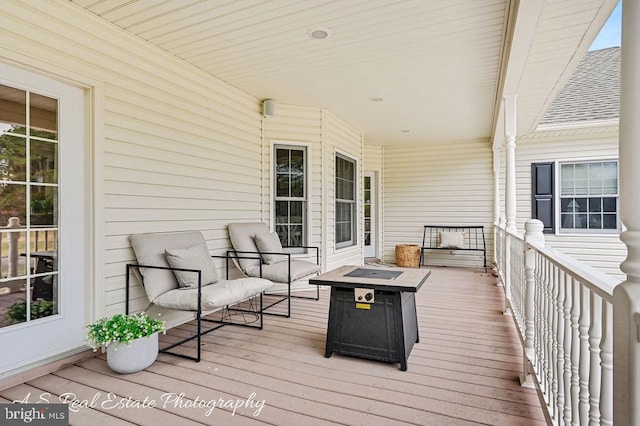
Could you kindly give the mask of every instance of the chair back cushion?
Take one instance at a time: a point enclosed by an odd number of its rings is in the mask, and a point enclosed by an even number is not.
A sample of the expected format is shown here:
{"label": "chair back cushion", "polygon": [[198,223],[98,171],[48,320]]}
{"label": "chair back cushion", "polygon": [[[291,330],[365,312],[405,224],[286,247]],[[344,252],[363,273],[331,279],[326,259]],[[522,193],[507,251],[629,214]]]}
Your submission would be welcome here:
{"label": "chair back cushion", "polygon": [[[236,251],[255,252],[256,259],[239,259],[239,263],[240,267],[245,274],[257,266],[261,263],[261,257],[257,254],[258,250],[255,241],[255,234],[266,234],[270,233],[269,227],[265,223],[259,222],[254,222],[252,223],[232,223],[228,225],[228,230],[231,243],[233,247]],[[250,254],[240,253],[237,255],[247,257],[252,255]]]}
{"label": "chair back cushion", "polygon": [[[166,249],[165,252],[167,261],[172,268],[198,270],[201,272],[201,280],[202,286],[212,284],[218,281],[216,267],[211,257],[206,243],[186,248],[174,249]],[[198,274],[190,271],[183,271],[173,270],[175,275],[181,288],[198,288]]]}
{"label": "chair back cushion", "polygon": [[[173,232],[169,233],[132,234],[129,238],[139,265],[145,265],[166,267],[170,266],[166,260],[165,251],[168,249],[181,249],[203,244],[206,246],[206,241],[200,232]],[[179,288],[178,282],[173,271],[160,269],[140,268],[140,272],[143,278],[145,290],[149,301],[153,302],[160,295],[170,290]]]}
{"label": "chair back cushion", "polygon": [[271,264],[281,262],[287,260],[287,256],[280,255],[272,253],[283,253],[283,248],[279,236],[275,231],[270,233],[260,234],[255,234],[255,243],[258,249],[261,253],[262,258],[265,264]]}

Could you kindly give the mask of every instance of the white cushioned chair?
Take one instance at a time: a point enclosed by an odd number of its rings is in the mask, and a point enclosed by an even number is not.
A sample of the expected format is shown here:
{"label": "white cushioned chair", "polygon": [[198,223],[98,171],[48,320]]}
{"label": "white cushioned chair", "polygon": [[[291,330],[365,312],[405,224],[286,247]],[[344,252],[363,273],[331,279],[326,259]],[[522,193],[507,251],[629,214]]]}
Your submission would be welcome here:
{"label": "white cushioned chair", "polygon": [[[170,233],[133,234],[129,238],[138,262],[137,264],[127,264],[126,287],[126,313],[129,314],[129,299],[131,275],[143,286],[150,303],[146,310],[153,305],[168,309],[193,312],[197,321],[197,334],[161,349],[162,352],[194,360],[199,363],[201,356],[201,336],[227,324],[251,326],[246,323],[233,323],[229,321],[204,318],[203,312],[217,311],[253,298],[259,299],[259,305],[251,304],[253,308],[252,312],[259,316],[259,326],[252,326],[262,329],[262,293],[272,287],[273,283],[267,279],[255,278],[245,278],[230,280],[218,280],[215,264],[211,258],[221,256],[210,256],[206,241],[200,232],[174,232]],[[193,357],[178,353],[170,352],[172,348],[197,338],[197,356]],[[205,331],[202,330],[201,321],[215,322],[216,326]]]}
{"label": "white cushioned chair", "polygon": [[[282,284],[286,286],[285,294],[279,300],[264,307],[264,314],[290,317],[292,297],[319,300],[319,286],[316,286],[316,297],[292,296],[291,287],[294,283],[319,273],[321,269],[318,248],[313,246],[296,247],[315,251],[316,263],[292,258],[291,253],[283,251],[289,247],[282,247],[276,233],[271,233],[267,224],[260,222],[251,223],[233,223],[228,225],[229,236],[234,250],[227,254],[232,255],[237,267],[248,277],[265,278],[277,284]],[[287,313],[283,314],[266,312],[266,310],[284,301],[287,301]]]}

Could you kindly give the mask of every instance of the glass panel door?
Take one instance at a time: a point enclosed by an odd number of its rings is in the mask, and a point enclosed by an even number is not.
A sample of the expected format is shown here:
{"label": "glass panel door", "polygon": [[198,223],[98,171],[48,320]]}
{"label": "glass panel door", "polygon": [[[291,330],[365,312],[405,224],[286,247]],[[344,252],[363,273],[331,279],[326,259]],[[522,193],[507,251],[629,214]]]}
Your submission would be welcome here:
{"label": "glass panel door", "polygon": [[19,368],[84,346],[84,292],[86,263],[85,252],[85,220],[87,208],[84,202],[85,185],[84,130],[84,94],[82,90],[25,70],[0,63],[0,337],[3,343],[3,352],[0,358],[0,375]]}
{"label": "glass panel door", "polygon": [[365,172],[364,183],[364,256],[367,258],[377,258],[376,247],[376,229],[375,214],[376,208],[375,199],[376,189],[375,172]]}

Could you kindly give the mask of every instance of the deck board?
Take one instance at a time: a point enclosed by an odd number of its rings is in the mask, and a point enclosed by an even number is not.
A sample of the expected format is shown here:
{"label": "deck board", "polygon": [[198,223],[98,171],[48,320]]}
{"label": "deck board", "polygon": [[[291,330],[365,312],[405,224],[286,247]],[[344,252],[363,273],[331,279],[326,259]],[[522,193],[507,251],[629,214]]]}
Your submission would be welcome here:
{"label": "deck board", "polygon": [[[30,392],[34,395],[49,393],[53,399],[66,392],[74,392],[79,399],[90,399],[98,394],[103,402],[111,391],[119,400],[130,398],[142,401],[145,397],[157,401],[156,407],[111,409],[99,406],[70,413],[71,425],[129,424],[322,425],[330,424],[419,425],[545,425],[545,419],[536,391],[520,387],[518,381],[522,363],[522,348],[511,318],[502,315],[503,297],[492,276],[475,270],[436,267],[416,298],[421,341],[415,345],[408,361],[408,371],[401,372],[398,365],[337,355],[324,358],[329,292],[322,289],[320,301],[292,299],[292,318],[265,316],[265,328],[261,330],[239,327],[225,327],[203,337],[203,361],[199,363],[163,354],[145,371],[124,376],[110,371],[103,355],[81,361],[56,372],[0,392],[0,401],[21,399]],[[239,408],[232,416],[233,409],[215,407],[207,417],[208,407],[182,407],[162,399],[172,394],[184,393],[182,402],[246,400],[253,393],[254,404],[264,399],[264,407]],[[195,331],[195,324],[187,323],[171,330],[160,340],[166,344]],[[176,350],[192,354],[196,343],[191,342]]]}

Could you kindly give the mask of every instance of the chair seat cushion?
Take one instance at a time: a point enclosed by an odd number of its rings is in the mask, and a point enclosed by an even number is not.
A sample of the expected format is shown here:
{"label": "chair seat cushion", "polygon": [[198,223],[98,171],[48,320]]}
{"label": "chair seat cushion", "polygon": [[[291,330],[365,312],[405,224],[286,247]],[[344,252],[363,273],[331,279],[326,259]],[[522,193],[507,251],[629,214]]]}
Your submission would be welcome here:
{"label": "chair seat cushion", "polygon": [[[266,265],[262,265],[262,277],[275,282],[284,283],[288,283],[288,261],[282,261],[277,263]],[[292,259],[291,262],[291,282],[318,273],[321,269],[320,265],[305,261]],[[260,277],[260,267],[258,266],[247,271],[247,274],[254,277]]]}
{"label": "chair seat cushion", "polygon": [[[267,279],[253,278],[242,278],[231,280],[221,280],[214,284],[203,286],[201,290],[202,292],[201,309],[204,311],[209,311],[238,303],[252,296],[257,295],[270,288],[274,284]],[[196,287],[195,289],[177,289],[166,292],[155,299],[154,303],[158,306],[170,309],[183,310],[197,310],[198,302],[198,291]]]}

